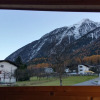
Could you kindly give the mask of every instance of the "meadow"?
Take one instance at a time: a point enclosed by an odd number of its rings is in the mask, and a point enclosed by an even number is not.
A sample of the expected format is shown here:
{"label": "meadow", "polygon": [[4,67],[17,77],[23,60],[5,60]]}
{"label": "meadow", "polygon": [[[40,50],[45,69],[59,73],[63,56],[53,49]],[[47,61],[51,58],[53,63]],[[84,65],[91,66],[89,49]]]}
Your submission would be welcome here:
{"label": "meadow", "polygon": [[[41,78],[40,80],[36,78],[38,77],[31,77],[29,81],[22,81],[16,82],[15,86],[59,86],[60,85],[59,78],[52,77],[47,79],[48,78]],[[97,78],[99,76],[71,76],[67,77],[63,77],[62,80],[63,86],[71,86],[75,84],[87,81],[93,79]]]}

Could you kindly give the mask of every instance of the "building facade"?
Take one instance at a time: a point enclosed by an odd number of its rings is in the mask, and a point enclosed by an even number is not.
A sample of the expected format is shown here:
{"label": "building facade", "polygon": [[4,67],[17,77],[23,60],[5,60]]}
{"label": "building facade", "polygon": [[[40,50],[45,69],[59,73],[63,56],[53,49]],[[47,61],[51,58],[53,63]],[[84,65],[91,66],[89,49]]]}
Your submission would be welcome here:
{"label": "building facade", "polygon": [[49,74],[54,72],[55,71],[51,68],[46,67],[48,68],[44,68],[45,73],[48,73]]}
{"label": "building facade", "polygon": [[78,65],[78,74],[85,74],[88,70],[89,72],[89,67],[85,65]]}
{"label": "building facade", "polygon": [[16,81],[16,79],[14,73],[17,68],[17,66],[11,62],[9,61],[2,60],[1,62],[0,60],[0,82],[1,84],[4,83],[2,84],[7,83],[15,83]]}

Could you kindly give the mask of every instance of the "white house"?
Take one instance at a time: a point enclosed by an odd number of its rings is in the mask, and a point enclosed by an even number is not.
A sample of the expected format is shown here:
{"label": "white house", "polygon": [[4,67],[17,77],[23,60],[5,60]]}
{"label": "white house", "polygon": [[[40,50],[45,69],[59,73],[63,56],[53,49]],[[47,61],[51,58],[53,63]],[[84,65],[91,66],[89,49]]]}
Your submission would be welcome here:
{"label": "white house", "polygon": [[70,72],[69,68],[66,68],[65,71],[66,73]]}
{"label": "white house", "polygon": [[89,72],[89,67],[86,65],[78,65],[78,74],[85,74],[88,70]]}
{"label": "white house", "polygon": [[55,71],[51,68],[47,68],[49,67],[45,68],[44,69],[45,73],[49,73],[49,74],[54,72]]}
{"label": "white house", "polygon": [[0,63],[0,83],[12,83],[16,82],[16,78],[14,77],[14,73],[17,68],[17,66],[13,63],[9,61],[5,60],[1,60]]}

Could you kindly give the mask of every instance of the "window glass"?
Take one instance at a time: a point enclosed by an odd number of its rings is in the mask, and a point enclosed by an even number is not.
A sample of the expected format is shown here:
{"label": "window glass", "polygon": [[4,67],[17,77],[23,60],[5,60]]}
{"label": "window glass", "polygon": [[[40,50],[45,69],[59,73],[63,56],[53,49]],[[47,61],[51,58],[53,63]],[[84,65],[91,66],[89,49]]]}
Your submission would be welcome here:
{"label": "window glass", "polygon": [[5,65],[1,65],[0,67],[3,68],[4,66]]}
{"label": "window glass", "polygon": [[82,12],[73,12],[39,11],[35,11],[7,10],[0,10],[0,34],[1,38],[0,41],[1,45],[0,50],[0,73],[2,70],[2,74],[0,74],[0,86],[10,85],[13,86],[66,86],[95,85],[99,85],[100,69],[100,17],[99,19],[100,13]]}
{"label": "window glass", "polygon": [[79,67],[82,68],[82,66]]}
{"label": "window glass", "polygon": [[82,69],[79,71],[84,71]]}

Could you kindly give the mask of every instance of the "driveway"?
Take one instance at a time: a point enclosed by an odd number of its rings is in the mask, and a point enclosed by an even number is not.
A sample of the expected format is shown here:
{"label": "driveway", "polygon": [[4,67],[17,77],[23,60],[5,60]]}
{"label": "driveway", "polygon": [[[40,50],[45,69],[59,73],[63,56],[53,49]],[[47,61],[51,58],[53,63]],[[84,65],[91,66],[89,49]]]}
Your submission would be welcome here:
{"label": "driveway", "polygon": [[96,86],[99,85],[100,85],[100,77],[95,79],[94,79],[80,83],[73,85],[76,86],[95,86],[96,84]]}

